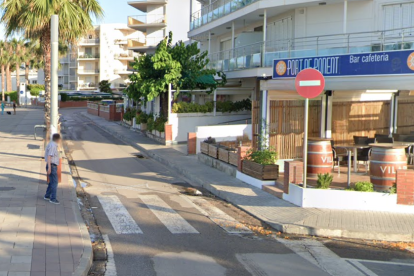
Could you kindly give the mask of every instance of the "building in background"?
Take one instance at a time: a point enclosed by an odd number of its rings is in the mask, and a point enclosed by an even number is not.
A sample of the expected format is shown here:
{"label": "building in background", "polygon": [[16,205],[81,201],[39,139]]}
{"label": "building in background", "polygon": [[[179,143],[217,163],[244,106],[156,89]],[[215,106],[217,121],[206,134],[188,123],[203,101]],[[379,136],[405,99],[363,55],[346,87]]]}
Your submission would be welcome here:
{"label": "building in background", "polygon": [[270,144],[276,148],[281,159],[302,158],[303,121],[303,100],[295,91],[295,77],[302,69],[311,67],[320,70],[326,77],[325,93],[311,102],[309,135],[331,138],[337,143],[351,143],[354,135],[366,135],[372,137],[377,134],[404,133],[413,130],[400,113],[398,117],[396,112],[413,113],[414,105],[407,102],[414,89],[412,81],[414,70],[414,2],[409,0],[364,0],[360,1],[334,0],[317,1],[231,0],[199,1],[202,5],[201,9],[191,11],[189,38],[200,42],[201,50],[208,50],[212,68],[225,72],[230,83],[239,83],[241,93],[246,89],[251,89],[251,98],[256,104],[251,116],[256,119],[253,125],[253,137],[259,137],[261,128],[268,128]]}
{"label": "building in background", "polygon": [[128,76],[133,72],[130,64],[138,54],[128,49],[128,39],[142,36],[141,32],[130,28],[125,24],[104,24],[96,26],[94,30],[80,40],[77,45],[70,48],[68,54],[60,60],[61,66],[59,72],[59,84],[61,88],[65,90],[94,91],[99,89],[99,82],[103,80],[108,80],[111,84],[111,88],[115,91],[122,91],[126,86],[128,82]]}
{"label": "building in background", "polygon": [[187,33],[189,29],[190,7],[193,3],[197,8],[201,5],[195,1],[190,2],[186,0],[147,0],[142,0],[140,1],[132,1],[128,3],[132,7],[136,8],[139,15],[134,15],[128,16],[128,26],[133,29],[142,32],[145,36],[137,36],[128,40],[128,49],[141,53],[154,52],[156,45],[171,31],[173,34],[173,43],[180,41],[188,41]]}

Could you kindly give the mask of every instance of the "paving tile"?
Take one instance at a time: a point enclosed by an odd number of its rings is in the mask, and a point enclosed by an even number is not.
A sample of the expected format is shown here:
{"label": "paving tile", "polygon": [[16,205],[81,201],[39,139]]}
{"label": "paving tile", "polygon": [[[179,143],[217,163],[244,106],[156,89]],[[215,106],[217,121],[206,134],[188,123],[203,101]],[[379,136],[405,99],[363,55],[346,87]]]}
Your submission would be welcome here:
{"label": "paving tile", "polygon": [[22,263],[31,263],[32,257],[31,255],[27,256],[12,256],[11,261],[11,263],[21,264]]}

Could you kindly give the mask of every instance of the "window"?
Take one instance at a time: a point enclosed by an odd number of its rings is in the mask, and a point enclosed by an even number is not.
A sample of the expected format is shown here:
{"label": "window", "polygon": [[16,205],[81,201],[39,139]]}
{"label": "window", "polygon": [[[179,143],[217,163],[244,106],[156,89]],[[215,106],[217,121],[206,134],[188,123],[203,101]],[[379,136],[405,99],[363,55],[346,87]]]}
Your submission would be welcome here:
{"label": "window", "polygon": [[37,80],[32,80],[32,84],[37,84]]}
{"label": "window", "polygon": [[384,25],[384,29],[386,30],[406,28],[414,26],[414,1],[409,3],[403,3],[383,6]]}

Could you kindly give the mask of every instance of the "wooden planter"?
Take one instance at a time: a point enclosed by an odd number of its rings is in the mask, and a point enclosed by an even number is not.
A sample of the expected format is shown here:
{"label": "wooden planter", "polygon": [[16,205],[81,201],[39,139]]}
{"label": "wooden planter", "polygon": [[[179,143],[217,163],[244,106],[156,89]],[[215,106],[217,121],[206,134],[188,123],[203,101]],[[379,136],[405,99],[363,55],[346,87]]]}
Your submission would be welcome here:
{"label": "wooden planter", "polygon": [[238,165],[238,156],[237,152],[233,151],[229,151],[229,164],[230,164],[237,167]]}
{"label": "wooden planter", "polygon": [[218,146],[215,144],[209,144],[209,151],[208,155],[212,157],[217,159],[218,157]]}
{"label": "wooden planter", "polygon": [[229,163],[229,153],[228,149],[224,148],[219,148],[218,151],[218,159],[224,162]]}
{"label": "wooden planter", "polygon": [[263,180],[275,180],[278,178],[279,174],[279,166],[277,165],[263,165],[247,160],[243,160],[242,171],[244,173],[258,179]]}
{"label": "wooden planter", "polygon": [[142,131],[146,131],[147,129],[147,123],[140,123],[140,128]]}
{"label": "wooden planter", "polygon": [[204,154],[208,155],[209,153],[209,144],[204,142],[201,142],[200,144],[201,152]]}

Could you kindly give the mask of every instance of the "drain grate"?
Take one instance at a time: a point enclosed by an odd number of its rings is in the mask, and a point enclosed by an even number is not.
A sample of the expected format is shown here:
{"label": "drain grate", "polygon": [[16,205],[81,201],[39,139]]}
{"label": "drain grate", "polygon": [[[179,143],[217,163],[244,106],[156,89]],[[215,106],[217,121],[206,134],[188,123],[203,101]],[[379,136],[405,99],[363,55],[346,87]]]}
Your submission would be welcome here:
{"label": "drain grate", "polygon": [[137,154],[133,154],[134,156],[140,159],[149,159],[147,157],[142,154],[138,153]]}
{"label": "drain grate", "polygon": [[16,189],[13,187],[0,187],[0,191],[11,191]]}

